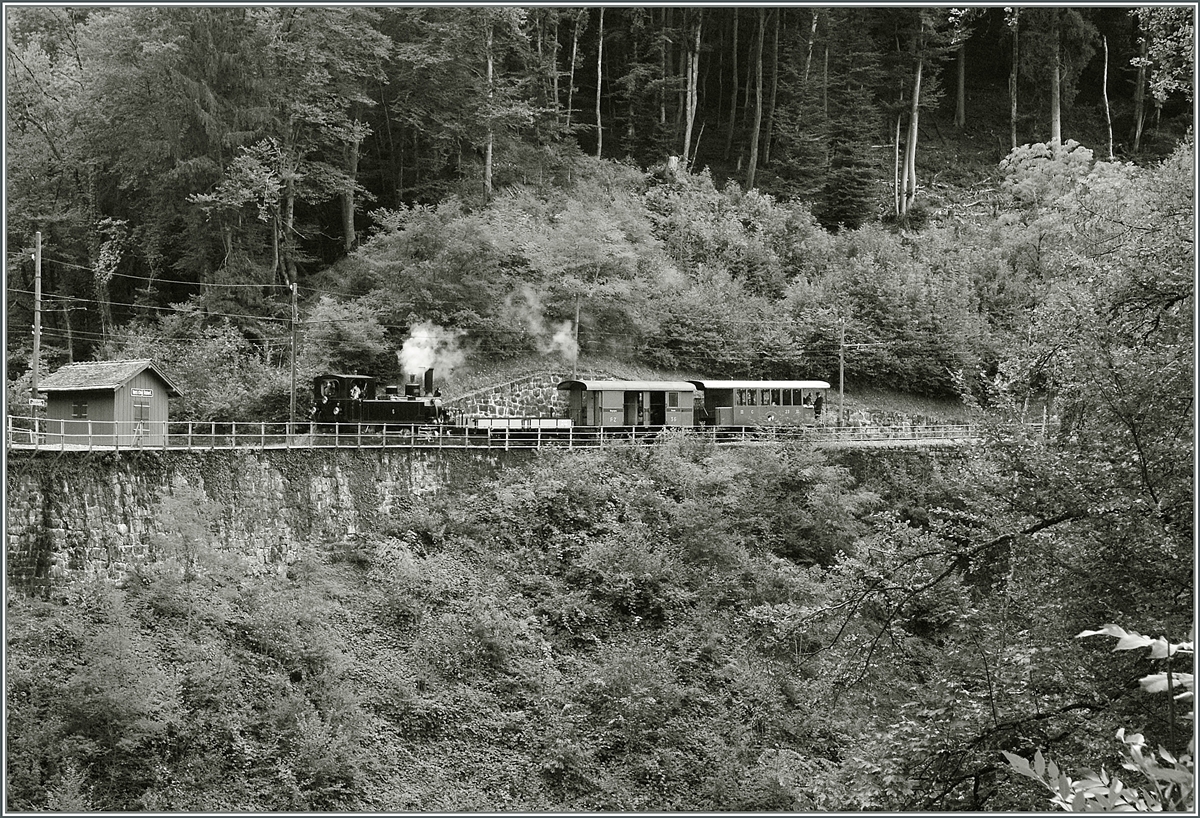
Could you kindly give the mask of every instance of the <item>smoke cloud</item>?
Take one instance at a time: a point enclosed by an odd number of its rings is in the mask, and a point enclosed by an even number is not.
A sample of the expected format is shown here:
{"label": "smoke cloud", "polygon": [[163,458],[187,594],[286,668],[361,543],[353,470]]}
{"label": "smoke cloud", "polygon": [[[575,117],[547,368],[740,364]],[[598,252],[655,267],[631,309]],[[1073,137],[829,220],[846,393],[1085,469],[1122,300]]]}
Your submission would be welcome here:
{"label": "smoke cloud", "polygon": [[422,322],[412,327],[407,338],[397,356],[400,364],[405,374],[420,376],[429,368],[434,368],[440,377],[447,377],[465,361],[465,354],[459,345],[459,339],[466,333],[461,330],[450,330],[439,326],[431,322]]}
{"label": "smoke cloud", "polygon": [[557,354],[570,363],[575,361],[578,355],[578,347],[575,340],[573,322],[568,320],[547,325],[544,315],[544,310],[539,294],[530,285],[524,285],[518,293],[509,294],[504,303],[504,313],[511,322],[523,325],[534,339],[538,352],[545,355]]}

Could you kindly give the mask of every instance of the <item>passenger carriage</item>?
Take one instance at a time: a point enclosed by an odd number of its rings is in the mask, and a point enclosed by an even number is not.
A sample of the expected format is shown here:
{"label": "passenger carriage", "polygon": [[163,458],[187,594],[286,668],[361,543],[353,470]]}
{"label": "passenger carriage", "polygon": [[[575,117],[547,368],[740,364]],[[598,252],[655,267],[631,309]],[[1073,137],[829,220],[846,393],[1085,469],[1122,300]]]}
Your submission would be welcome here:
{"label": "passenger carriage", "polygon": [[813,424],[827,411],[826,396],[831,384],[818,380],[692,380],[691,384],[702,394],[697,397],[697,425],[710,425],[720,427],[746,427]]}
{"label": "passenger carriage", "polygon": [[567,380],[557,384],[559,390],[568,392],[567,418],[576,426],[595,427],[690,427],[695,423],[694,407],[695,385],[684,381],[625,381]]}

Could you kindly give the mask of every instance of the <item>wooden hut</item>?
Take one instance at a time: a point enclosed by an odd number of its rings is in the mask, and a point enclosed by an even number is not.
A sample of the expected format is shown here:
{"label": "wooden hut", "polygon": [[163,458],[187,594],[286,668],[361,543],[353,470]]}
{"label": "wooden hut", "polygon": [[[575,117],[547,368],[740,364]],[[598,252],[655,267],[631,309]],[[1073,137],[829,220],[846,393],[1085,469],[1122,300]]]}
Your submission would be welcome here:
{"label": "wooden hut", "polygon": [[131,446],[164,446],[167,440],[168,398],[180,394],[174,383],[150,360],[126,360],[69,364],[54,372],[39,384],[39,391],[46,393],[46,440],[74,444]]}

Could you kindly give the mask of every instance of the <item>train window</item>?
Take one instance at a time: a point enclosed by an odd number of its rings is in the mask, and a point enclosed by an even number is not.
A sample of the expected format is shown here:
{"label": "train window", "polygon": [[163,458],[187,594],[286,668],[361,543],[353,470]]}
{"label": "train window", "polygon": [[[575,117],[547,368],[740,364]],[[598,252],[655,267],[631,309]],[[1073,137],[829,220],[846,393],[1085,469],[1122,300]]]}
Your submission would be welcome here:
{"label": "train window", "polygon": [[675,392],[667,392],[667,406],[671,408],[678,408],[679,404],[679,393]]}
{"label": "train window", "polygon": [[755,389],[749,389],[748,392],[748,405],[753,406],[757,406],[759,402],[759,390]]}
{"label": "train window", "polygon": [[812,406],[812,394],[809,392],[805,392],[803,396],[803,406]]}
{"label": "train window", "polygon": [[783,405],[781,398],[781,390],[777,389],[773,389],[771,392],[771,405],[775,406],[779,406]]}
{"label": "train window", "polygon": [[736,392],[736,405],[741,406],[747,405],[746,390],[742,389],[738,389]]}
{"label": "train window", "polygon": [[793,406],[793,390],[789,389],[784,389],[782,392],[782,406]]}
{"label": "train window", "polygon": [[337,393],[338,382],[333,379],[327,379],[321,382],[321,396],[331,398],[336,397]]}

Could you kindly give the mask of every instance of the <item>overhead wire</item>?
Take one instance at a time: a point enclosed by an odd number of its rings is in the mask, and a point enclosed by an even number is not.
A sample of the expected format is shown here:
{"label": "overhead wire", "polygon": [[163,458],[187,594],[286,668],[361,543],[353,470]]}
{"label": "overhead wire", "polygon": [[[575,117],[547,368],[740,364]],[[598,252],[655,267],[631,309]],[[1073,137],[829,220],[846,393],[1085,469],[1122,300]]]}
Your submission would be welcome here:
{"label": "overhead wire", "polygon": [[[623,339],[646,350],[653,350],[676,359],[712,360],[712,351],[696,351],[672,348],[650,339],[637,342],[640,336],[626,332],[587,329],[586,338]],[[895,349],[928,343],[921,339],[892,339],[887,341],[846,343],[845,350]],[[174,335],[148,335],[136,332],[110,333],[106,336],[81,329],[71,331],[72,336],[83,339],[91,336],[98,339],[115,335],[153,340],[188,340],[190,336]],[[684,343],[699,341],[715,341],[728,344],[740,343],[749,340],[744,336],[706,334],[689,336],[671,335],[671,342]],[[233,318],[246,318],[273,323],[281,327],[290,322],[290,318],[235,313],[205,312],[204,317]],[[43,293],[43,299],[58,300],[79,309],[85,305],[120,304],[116,302]],[[803,355],[835,355],[840,347],[836,344],[816,346],[793,347],[785,352]],[[733,361],[759,361],[773,355],[770,350],[734,355],[727,349],[720,360]],[[355,324],[359,319],[345,319],[304,320],[299,323],[305,327]],[[134,308],[181,314],[186,313],[187,309],[147,305]],[[412,328],[405,324],[380,324],[380,329],[407,332]],[[907,353],[905,359],[943,360],[927,353]],[[513,327],[511,333],[537,335],[526,327]],[[502,349],[506,347],[482,345],[473,345],[485,351]],[[33,295],[30,290],[10,289],[15,293]],[[203,336],[197,333],[190,339],[197,340]],[[44,326],[43,333],[51,328]]]}
{"label": "overhead wire", "polygon": [[[646,353],[657,354],[678,361],[708,362],[714,360],[713,351],[676,349],[630,333],[589,328],[585,337],[624,341]],[[43,332],[53,337],[68,340],[100,341],[124,338],[153,342],[199,340],[203,335],[186,336],[122,332],[96,333],[81,329],[58,331],[51,327],[43,327]],[[102,305],[154,312],[158,314],[183,314],[189,310],[185,307],[136,304],[43,292],[44,300],[63,302],[77,309],[90,305]],[[120,273],[114,273],[118,278],[210,288],[281,289],[290,292],[288,285],[275,283],[197,282]],[[786,318],[771,319],[721,317],[720,324],[724,326],[748,326],[785,331],[796,329],[798,321]],[[724,364],[762,364],[778,357],[770,349],[738,353],[726,348],[717,360]],[[847,342],[843,347],[847,352],[872,349],[896,351],[900,348],[928,343],[922,339],[891,339],[884,341]],[[290,317],[205,310],[203,316],[271,323],[281,327],[292,322]],[[746,336],[705,333],[682,335],[671,333],[671,343],[713,342],[734,344],[747,341]],[[808,356],[829,356],[838,354],[839,345],[831,343],[827,345],[790,348],[784,354]],[[351,318],[304,319],[299,323],[306,328],[356,324],[361,319]],[[945,357],[914,351],[904,354],[905,361],[937,364],[945,363]],[[307,286],[298,286],[296,291],[345,299],[363,297]],[[412,328],[406,324],[380,324],[381,329],[407,333]],[[505,350],[505,346],[474,343],[471,347],[483,352]],[[91,268],[51,258],[53,263],[91,272]],[[9,286],[10,293],[33,296],[33,291]],[[514,327],[513,334],[527,333],[536,337],[537,333],[526,327]],[[669,324],[674,316],[668,315],[665,322]]]}

